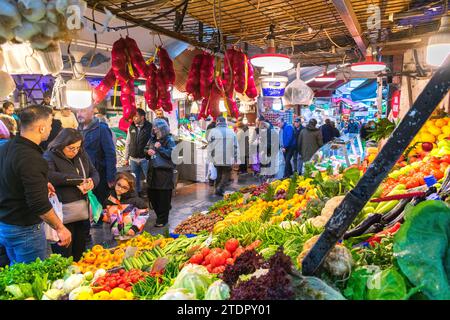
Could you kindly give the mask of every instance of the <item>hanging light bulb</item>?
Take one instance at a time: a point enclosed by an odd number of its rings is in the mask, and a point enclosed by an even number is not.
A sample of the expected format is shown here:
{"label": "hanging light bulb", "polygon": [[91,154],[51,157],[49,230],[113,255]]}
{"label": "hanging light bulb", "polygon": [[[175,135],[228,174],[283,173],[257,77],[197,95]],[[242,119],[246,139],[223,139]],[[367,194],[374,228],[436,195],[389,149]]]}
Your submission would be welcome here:
{"label": "hanging light bulb", "polygon": [[89,82],[84,78],[85,74],[82,65],[80,61],[83,56],[83,52],[73,52],[75,62],[72,68],[73,74],[73,79],[67,81],[65,90],[66,94],[66,104],[71,108],[77,109],[81,109],[86,108],[92,105],[93,98],[92,97],[92,88]]}
{"label": "hanging light bulb", "polygon": [[264,72],[274,73],[287,71],[293,68],[293,65],[290,61],[289,55],[281,54],[277,54],[276,52],[274,30],[275,26],[271,24],[270,29],[270,33],[267,38],[268,42],[266,53],[254,55],[250,60],[255,67],[262,67]]}
{"label": "hanging light bulb", "polygon": [[146,85],[144,84],[140,84],[142,85],[138,85],[138,89],[143,92],[147,91],[146,90]]}
{"label": "hanging light bulb", "polygon": [[195,101],[193,101],[191,105],[190,112],[196,114],[200,113],[199,112],[199,107],[197,102]]}
{"label": "hanging light bulb", "polygon": [[386,69],[386,64],[382,62],[377,62],[373,60],[373,57],[372,48],[369,46],[366,51],[366,60],[363,62],[353,63],[351,66],[351,70],[357,72],[380,72]]}
{"label": "hanging light bulb", "polygon": [[72,108],[79,109],[87,108],[92,105],[92,88],[89,83],[85,78],[80,79],[73,79],[69,80],[66,84],[66,101],[68,106]]}
{"label": "hanging light bulb", "polygon": [[426,60],[427,64],[434,66],[439,66],[443,63],[450,52],[450,16],[448,15],[441,18],[440,28],[437,33],[430,37],[428,42]]}
{"label": "hanging light bulb", "polygon": [[219,102],[219,111],[223,113],[226,112],[227,112],[227,108],[226,107],[223,99],[222,98]]}
{"label": "hanging light bulb", "polygon": [[244,116],[242,120],[242,122],[245,126],[246,125],[248,124],[248,120],[246,116],[246,114],[244,114]]}

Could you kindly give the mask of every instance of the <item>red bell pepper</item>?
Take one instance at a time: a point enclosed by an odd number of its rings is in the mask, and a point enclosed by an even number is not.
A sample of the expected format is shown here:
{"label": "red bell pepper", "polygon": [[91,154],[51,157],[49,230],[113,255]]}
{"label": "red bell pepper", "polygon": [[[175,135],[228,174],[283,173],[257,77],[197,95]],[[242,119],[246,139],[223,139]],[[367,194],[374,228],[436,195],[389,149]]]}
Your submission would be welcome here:
{"label": "red bell pepper", "polygon": [[372,247],[376,244],[374,243],[380,243],[382,239],[383,238],[388,235],[393,235],[398,231],[401,226],[401,223],[399,222],[398,221],[395,225],[390,228],[382,231],[376,234],[367,240],[367,241]]}

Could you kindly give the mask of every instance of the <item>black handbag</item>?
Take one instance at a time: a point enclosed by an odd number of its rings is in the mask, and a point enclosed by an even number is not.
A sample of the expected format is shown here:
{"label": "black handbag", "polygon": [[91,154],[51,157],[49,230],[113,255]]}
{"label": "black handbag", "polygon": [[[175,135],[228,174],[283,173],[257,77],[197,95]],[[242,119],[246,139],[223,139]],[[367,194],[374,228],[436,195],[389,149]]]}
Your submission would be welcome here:
{"label": "black handbag", "polygon": [[150,164],[153,168],[158,169],[174,169],[175,167],[174,163],[170,160],[167,159],[163,157],[158,153],[155,154],[155,155],[150,158]]}

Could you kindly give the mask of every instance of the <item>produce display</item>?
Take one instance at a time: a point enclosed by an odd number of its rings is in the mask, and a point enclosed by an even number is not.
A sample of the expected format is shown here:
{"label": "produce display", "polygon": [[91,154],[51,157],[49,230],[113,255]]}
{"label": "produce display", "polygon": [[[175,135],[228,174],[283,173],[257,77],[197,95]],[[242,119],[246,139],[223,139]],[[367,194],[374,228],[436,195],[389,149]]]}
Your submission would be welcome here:
{"label": "produce display", "polygon": [[[193,300],[256,300],[260,299],[353,300],[450,299],[450,286],[447,273],[450,232],[450,142],[439,135],[434,147],[421,159],[416,159],[403,166],[402,158],[358,215],[340,241],[330,250],[315,277],[301,275],[302,262],[317,241],[336,209],[342,202],[346,194],[355,187],[363,173],[362,168],[355,166],[336,174],[317,170],[309,165],[301,177],[296,174],[286,179],[245,187],[215,203],[206,212],[194,214],[176,227],[174,237],[155,236],[145,233],[109,249],[97,245],[85,253],[78,263],[53,254],[49,259],[28,264],[17,264],[0,270],[0,299],[17,299],[126,300],[132,299]],[[434,125],[438,127],[442,124],[435,120]]]}

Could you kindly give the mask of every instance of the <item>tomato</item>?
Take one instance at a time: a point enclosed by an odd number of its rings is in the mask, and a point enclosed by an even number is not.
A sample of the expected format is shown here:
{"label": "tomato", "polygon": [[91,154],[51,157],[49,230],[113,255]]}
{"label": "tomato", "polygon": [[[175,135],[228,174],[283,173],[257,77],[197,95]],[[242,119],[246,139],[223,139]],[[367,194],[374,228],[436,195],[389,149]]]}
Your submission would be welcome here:
{"label": "tomato", "polygon": [[204,260],[201,265],[204,266],[206,266],[211,263],[209,262],[205,260]]}
{"label": "tomato", "polygon": [[209,273],[213,273],[212,270],[213,272],[213,267],[210,263],[209,265],[206,266],[208,267],[206,267]]}
{"label": "tomato", "polygon": [[106,291],[111,292],[112,288],[108,286],[105,286],[104,289]]}
{"label": "tomato", "polygon": [[208,248],[202,248],[201,251],[201,255],[202,253],[203,257],[205,257],[209,254],[211,250]]}
{"label": "tomato", "polygon": [[230,238],[232,239],[227,240],[225,244],[225,249],[229,251],[231,253],[235,252],[236,250],[239,246],[239,241],[236,239],[234,238]]}
{"label": "tomato", "polygon": [[125,290],[127,287],[127,285],[123,283],[118,286],[118,287]]}
{"label": "tomato", "polygon": [[132,288],[132,286],[128,286],[127,288],[126,286],[126,291],[131,292]]}
{"label": "tomato", "polygon": [[219,254],[212,257],[211,262],[212,267],[218,267],[224,265],[226,263],[226,259],[221,255],[223,254]]}
{"label": "tomato", "polygon": [[228,250],[224,250],[222,253],[222,255],[225,259],[225,260],[231,257],[232,257],[232,252],[231,254]]}
{"label": "tomato", "polygon": [[442,171],[438,170],[434,170],[432,174],[433,174],[437,181],[438,180],[439,180],[443,178],[444,177],[444,173]]}
{"label": "tomato", "polygon": [[233,265],[234,263],[234,259],[232,258],[228,258],[226,261],[227,264],[229,265]]}
{"label": "tomato", "polygon": [[108,284],[110,288],[111,286],[112,290],[113,288],[117,287],[117,281],[113,279],[114,280],[110,280]]}
{"label": "tomato", "polygon": [[240,247],[233,253],[233,258],[237,258],[239,256],[243,253],[245,252],[244,248]]}
{"label": "tomato", "polygon": [[195,264],[201,264],[203,261],[203,255],[200,253],[196,253],[198,254],[194,254],[190,259],[189,262]]}
{"label": "tomato", "polygon": [[210,264],[211,260],[211,259],[213,256],[213,254],[211,253],[206,256],[204,261],[205,261],[207,265]]}
{"label": "tomato", "polygon": [[133,283],[137,283],[139,280],[138,276],[137,275],[133,275],[131,278],[131,282]]}
{"label": "tomato", "polygon": [[227,266],[220,266],[216,268],[214,269],[216,269],[216,273],[223,273],[225,271],[226,267]]}

